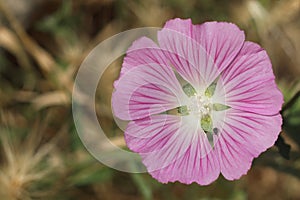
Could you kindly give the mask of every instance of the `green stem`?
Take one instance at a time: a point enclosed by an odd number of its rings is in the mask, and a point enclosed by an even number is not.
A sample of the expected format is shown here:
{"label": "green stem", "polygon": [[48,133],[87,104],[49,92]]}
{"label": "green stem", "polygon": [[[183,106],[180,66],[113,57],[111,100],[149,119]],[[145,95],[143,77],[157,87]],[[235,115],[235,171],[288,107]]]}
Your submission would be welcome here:
{"label": "green stem", "polygon": [[283,113],[295,104],[297,100],[300,96],[300,91],[298,91],[288,102],[284,105],[281,111],[281,115]]}

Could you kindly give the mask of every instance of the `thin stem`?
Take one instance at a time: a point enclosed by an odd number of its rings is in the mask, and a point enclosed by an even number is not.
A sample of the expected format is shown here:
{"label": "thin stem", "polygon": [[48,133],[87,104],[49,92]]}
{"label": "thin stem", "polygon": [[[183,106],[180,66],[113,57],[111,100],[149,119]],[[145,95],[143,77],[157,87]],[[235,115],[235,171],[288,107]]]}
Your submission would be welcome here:
{"label": "thin stem", "polygon": [[281,111],[281,115],[283,113],[295,104],[297,100],[300,96],[300,91],[298,91],[288,102],[284,105]]}

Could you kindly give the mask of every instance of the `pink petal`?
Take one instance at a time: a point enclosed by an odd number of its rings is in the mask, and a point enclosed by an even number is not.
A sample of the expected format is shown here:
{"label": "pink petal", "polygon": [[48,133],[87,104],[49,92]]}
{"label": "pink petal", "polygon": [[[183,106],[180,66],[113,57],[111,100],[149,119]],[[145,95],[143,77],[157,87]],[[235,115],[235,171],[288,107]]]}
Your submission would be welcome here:
{"label": "pink petal", "polygon": [[224,92],[217,88],[215,98],[220,98],[220,96],[225,95],[226,102],[223,103],[230,106],[233,108],[249,112],[252,112],[264,115],[274,115],[278,113],[281,108],[283,101],[283,97],[281,93],[278,89],[274,81],[275,77],[272,71],[272,66],[270,61],[266,52],[256,44],[251,42],[245,42],[245,43],[241,51],[229,67],[224,70],[218,84],[223,87]]}
{"label": "pink petal", "polygon": [[220,161],[221,172],[226,179],[231,180],[240,178],[242,175],[246,174],[250,167],[253,159],[270,147],[273,146],[281,130],[282,119],[281,115],[267,116],[244,112],[239,110],[229,109],[224,120],[224,125],[221,131],[219,139],[216,145],[216,148],[218,152]]}
{"label": "pink petal", "polygon": [[170,139],[172,136],[177,135],[181,125],[181,119],[179,116],[171,115],[153,115],[153,116],[145,118],[139,120],[131,121],[128,125],[125,132],[125,138],[127,145],[132,151],[140,153],[151,153],[155,151],[161,150]]}
{"label": "pink petal", "polygon": [[138,120],[140,122],[130,122],[125,133],[125,137],[128,147],[135,152],[139,152],[143,159],[143,162],[152,176],[163,183],[178,181],[188,184],[195,182],[204,185],[206,185],[217,179],[220,171],[217,152],[213,151],[204,133],[199,126],[191,116],[180,117],[169,115],[155,115],[150,118]]}
{"label": "pink petal", "polygon": [[[150,39],[146,37],[141,37],[133,42],[133,43],[128,49],[124,58],[120,74],[120,78],[129,71],[138,66],[149,63],[155,63],[160,64],[164,66],[167,65],[167,60],[165,56],[163,54],[160,48]],[[116,86],[118,82],[118,80],[116,80],[114,84],[116,88]]]}
{"label": "pink petal", "polygon": [[164,49],[165,54],[181,76],[189,82],[196,88],[200,88],[200,90],[207,87],[211,83],[213,82],[220,73],[223,70],[231,63],[242,47],[244,40],[244,33],[236,26],[234,24],[222,22],[208,22],[201,25],[193,25],[190,19],[187,20],[175,19],[167,22],[163,29],[158,34],[158,40],[161,48]]}
{"label": "pink petal", "polygon": [[[187,184],[191,184],[193,181],[201,185],[207,185],[211,183],[217,179],[220,173],[220,168],[219,164],[218,155],[214,149],[214,151],[208,150],[209,152],[207,153],[201,152],[201,145],[205,145],[206,148],[209,149],[211,148],[208,142],[203,142],[207,140],[203,134],[200,134],[195,137],[193,142],[184,155],[177,160],[173,163],[161,169],[150,172],[153,177],[163,183],[172,182],[178,181]],[[203,153],[206,155],[201,157]]]}
{"label": "pink petal", "polygon": [[115,84],[116,89],[113,93],[112,98],[112,107],[115,115],[122,120],[130,120],[139,119],[163,112],[177,107],[183,104],[182,102],[187,98],[182,89],[171,67],[164,64],[164,56],[158,47],[150,40],[146,38],[141,38],[135,42],[127,53],[127,55],[124,60],[121,74],[119,79]]}

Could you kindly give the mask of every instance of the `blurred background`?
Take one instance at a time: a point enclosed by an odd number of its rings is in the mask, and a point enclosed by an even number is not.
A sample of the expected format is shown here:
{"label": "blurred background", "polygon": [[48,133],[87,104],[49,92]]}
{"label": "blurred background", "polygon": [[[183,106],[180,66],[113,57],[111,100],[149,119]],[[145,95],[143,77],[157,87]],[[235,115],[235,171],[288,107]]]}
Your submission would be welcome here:
{"label": "blurred background", "polygon": [[[300,156],[299,152],[300,138],[300,100],[294,101],[282,112],[284,119],[282,138],[291,147],[289,155],[290,159],[286,159],[288,153],[287,146],[281,144],[281,155],[277,147],[273,147],[254,160],[251,170],[238,181],[227,181],[222,176],[215,182],[208,186],[200,186],[196,184],[186,185],[179,183],[162,184],[153,179],[147,174],[130,174],[116,171],[101,164],[88,153],[77,135],[72,116],[71,99],[73,85],[77,70],[85,57],[97,44],[115,34],[132,28],[149,26],[162,27],[167,20],[175,17],[191,18],[194,24],[209,21],[231,21],[245,31],[247,40],[255,41],[266,49],[272,61],[277,84],[283,93],[287,103],[300,89],[300,0],[234,0],[228,1],[220,0],[72,0],[0,0],[0,200],[52,199],[131,200],[169,199],[173,200],[244,199],[300,199]],[[122,61],[122,57],[109,66],[99,83],[96,99],[96,107],[99,121],[107,136],[118,146],[125,147],[122,132],[114,122],[110,105],[113,81],[118,77]]]}

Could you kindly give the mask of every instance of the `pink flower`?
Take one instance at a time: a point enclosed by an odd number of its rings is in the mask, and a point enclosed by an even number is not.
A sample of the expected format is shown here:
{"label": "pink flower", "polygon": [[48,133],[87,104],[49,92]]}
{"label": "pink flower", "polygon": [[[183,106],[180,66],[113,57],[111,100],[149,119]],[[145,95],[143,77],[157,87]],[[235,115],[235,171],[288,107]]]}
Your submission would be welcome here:
{"label": "pink flower", "polygon": [[163,183],[178,181],[188,184],[195,182],[202,185],[207,185],[217,179],[220,173],[228,180],[238,179],[248,171],[254,158],[273,145],[281,129],[282,119],[279,113],[283,102],[283,98],[275,83],[271,63],[266,52],[257,44],[245,41],[244,33],[234,24],[223,22],[209,22],[199,25],[193,25],[190,20],[175,19],[167,22],[164,27],[157,35],[158,44],[145,37],[136,40],[128,50],[122,66],[120,77],[115,83],[115,90],[112,97],[112,105],[114,113],[120,119],[130,121],[125,132],[126,143],[131,150],[140,154],[148,171],[154,178]]}

